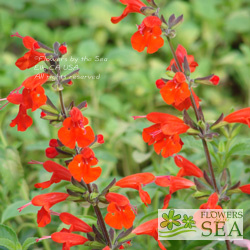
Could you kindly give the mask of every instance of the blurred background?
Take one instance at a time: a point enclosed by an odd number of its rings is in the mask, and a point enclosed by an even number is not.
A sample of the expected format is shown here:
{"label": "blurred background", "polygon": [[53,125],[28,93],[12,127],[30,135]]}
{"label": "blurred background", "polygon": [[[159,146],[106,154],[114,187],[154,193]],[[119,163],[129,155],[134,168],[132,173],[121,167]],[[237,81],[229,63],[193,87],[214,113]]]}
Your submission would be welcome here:
{"label": "blurred background", "polygon": [[[21,72],[15,65],[15,61],[26,52],[21,39],[9,36],[17,31],[23,36],[30,36],[51,47],[55,41],[68,44],[67,68],[79,66],[81,75],[87,79],[77,79],[71,88],[65,88],[64,95],[67,104],[74,100],[76,104],[88,100],[88,108],[84,114],[89,118],[96,133],[103,133],[106,142],[95,151],[104,172],[98,181],[103,188],[115,177],[119,178],[134,173],[149,171],[157,175],[176,174],[179,170],[174,164],[172,158],[164,159],[156,155],[152,147],[147,147],[141,136],[142,129],[150,125],[147,121],[141,120],[133,121],[132,115],[143,115],[153,111],[159,111],[182,115],[163,102],[155,85],[156,80],[165,76],[166,69],[172,57],[167,44],[153,55],[147,55],[145,51],[141,53],[134,51],[129,40],[143,19],[143,15],[131,14],[117,25],[111,24],[110,18],[121,14],[125,6],[118,1],[106,0],[95,1],[85,0],[0,0],[0,53],[0,98],[6,97],[10,91],[17,87],[29,76],[38,72],[34,68]],[[219,86],[200,86],[195,90],[202,102],[207,121],[215,121],[222,113],[227,114],[234,110],[250,106],[250,0],[211,0],[169,1],[155,0],[161,8],[161,13],[167,19],[171,14],[184,15],[184,22],[176,29],[177,35],[173,40],[174,47],[181,44],[194,56],[199,65],[192,77],[203,77],[213,73],[220,76],[221,80]],[[40,110],[31,114],[35,124],[25,132],[17,132],[15,128],[10,128],[9,124],[18,112],[17,107],[11,104],[0,111],[0,199],[1,203],[0,212],[2,222],[15,230],[22,243],[27,237],[48,235],[57,230],[59,221],[55,220],[45,228],[36,229],[34,208],[28,208],[24,217],[17,216],[16,208],[30,200],[34,196],[43,192],[34,188],[35,183],[47,180],[51,176],[38,165],[27,164],[29,160],[46,161],[44,150],[48,147],[49,139],[57,137],[57,129],[40,119]],[[250,143],[248,126],[230,127],[241,134],[228,143],[225,130],[220,141],[216,139],[210,146],[215,168],[219,171],[226,165],[230,168],[232,185],[240,179],[244,185],[249,183]],[[149,185],[145,188],[152,196],[152,204],[147,209],[141,202],[136,192],[121,191],[128,194],[133,205],[137,205],[139,210],[135,225],[157,217],[157,209],[161,207],[166,190]],[[191,137],[181,136],[185,144],[181,153],[200,167],[206,169],[205,157],[200,142]],[[225,249],[224,243],[204,241],[165,241],[164,244],[170,249]],[[178,208],[198,208],[203,201],[195,200],[190,190],[183,190],[174,195],[169,207]],[[250,202],[247,195],[235,195],[229,206],[233,208],[244,208],[246,213],[245,234],[250,239],[249,214]],[[95,222],[92,211],[78,206],[66,203],[55,206],[55,211],[68,211],[78,215],[82,215],[86,222]],[[141,250],[157,248],[157,244],[151,237],[141,236],[133,240],[133,249]],[[47,240],[33,246],[29,249],[61,249],[59,245]],[[46,91],[51,100],[58,106],[58,95],[47,85]],[[48,191],[57,191],[64,190],[65,182],[56,186],[52,185]],[[70,58],[78,58],[78,62],[70,62]],[[88,76],[98,76],[99,79],[88,79]],[[225,162],[228,155],[233,157]],[[80,247],[74,249],[86,249]]]}

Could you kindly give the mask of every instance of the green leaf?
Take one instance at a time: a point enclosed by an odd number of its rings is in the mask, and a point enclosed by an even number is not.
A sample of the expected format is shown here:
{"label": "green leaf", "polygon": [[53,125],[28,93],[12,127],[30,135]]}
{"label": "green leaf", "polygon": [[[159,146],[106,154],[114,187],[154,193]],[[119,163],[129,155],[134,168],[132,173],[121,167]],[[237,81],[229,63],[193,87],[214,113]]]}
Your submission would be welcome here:
{"label": "green leaf", "polygon": [[139,225],[146,221],[145,219],[149,220],[152,219],[157,218],[158,212],[159,211],[154,211],[150,213],[149,213],[141,218],[140,219],[138,225]]}
{"label": "green leaf", "polygon": [[23,244],[22,246],[22,250],[28,250],[29,246],[30,246],[36,243],[36,239],[38,239],[36,237],[33,237],[26,239]]}
{"label": "green leaf", "polygon": [[[14,243],[14,245],[18,243],[18,241],[16,233],[9,227],[5,225],[1,224],[0,225],[0,238],[8,239],[9,240],[13,243]],[[3,240],[0,240],[0,244],[2,241]]]}
{"label": "green leaf", "polygon": [[2,238],[0,236],[0,246],[3,246],[10,250],[15,250],[16,248],[16,247],[15,243],[8,239]]}
{"label": "green leaf", "polygon": [[238,32],[247,32],[249,31],[249,27],[250,19],[249,10],[245,9],[243,9],[236,12],[232,12],[228,19],[226,21],[226,29],[231,31]]}
{"label": "green leaf", "polygon": [[110,110],[115,113],[118,114],[120,113],[122,109],[122,105],[120,101],[116,96],[109,94],[103,94],[100,99],[100,103],[105,106]]}
{"label": "green leaf", "polygon": [[248,213],[246,212],[250,210],[250,200],[247,200],[242,202],[235,208],[238,209],[243,209],[244,214]]}
{"label": "green leaf", "polygon": [[216,0],[202,1],[198,0],[194,0],[193,3],[195,12],[203,18],[206,19],[214,20],[215,19],[221,17],[221,13],[222,14],[219,10],[217,5],[222,1]]}
{"label": "green leaf", "polygon": [[28,201],[18,201],[8,206],[4,211],[2,215],[1,222],[2,223],[3,223],[8,220],[17,216],[29,214],[34,213],[32,214],[38,213],[36,212],[40,209],[38,207],[31,205],[22,210],[22,212],[19,212],[17,209],[22,206],[28,203],[26,202]]}
{"label": "green leaf", "polygon": [[5,189],[5,191],[9,190],[11,191],[15,190],[20,179],[22,178],[23,174],[23,169],[21,163],[21,162],[18,151],[14,148],[10,147],[5,148],[7,149],[1,149],[0,162],[1,160],[0,169],[1,176],[2,178],[4,183]]}
{"label": "green leaf", "polygon": [[227,156],[228,157],[230,157],[232,155],[239,155],[243,156],[246,155],[250,155],[250,149],[249,151],[250,145],[250,139],[246,139],[248,140],[244,140],[244,142],[241,142],[236,144],[232,147],[231,148],[228,153]]}

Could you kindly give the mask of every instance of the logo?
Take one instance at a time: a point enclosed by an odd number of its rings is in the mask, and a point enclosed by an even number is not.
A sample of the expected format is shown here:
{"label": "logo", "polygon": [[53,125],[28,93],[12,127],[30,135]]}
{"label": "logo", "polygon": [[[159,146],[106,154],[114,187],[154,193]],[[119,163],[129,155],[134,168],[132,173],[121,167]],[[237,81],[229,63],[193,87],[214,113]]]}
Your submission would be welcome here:
{"label": "logo", "polygon": [[173,209],[158,209],[158,239],[161,240],[238,240],[243,239],[243,210],[241,209]]}

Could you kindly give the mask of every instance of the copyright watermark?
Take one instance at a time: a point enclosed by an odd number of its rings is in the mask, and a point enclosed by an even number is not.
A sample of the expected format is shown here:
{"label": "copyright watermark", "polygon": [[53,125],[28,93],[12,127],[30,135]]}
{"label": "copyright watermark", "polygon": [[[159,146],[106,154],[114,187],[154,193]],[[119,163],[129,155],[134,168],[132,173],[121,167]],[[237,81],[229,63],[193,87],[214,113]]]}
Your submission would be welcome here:
{"label": "copyright watermark", "polygon": [[161,240],[239,240],[243,239],[243,209],[158,209],[158,239]]}

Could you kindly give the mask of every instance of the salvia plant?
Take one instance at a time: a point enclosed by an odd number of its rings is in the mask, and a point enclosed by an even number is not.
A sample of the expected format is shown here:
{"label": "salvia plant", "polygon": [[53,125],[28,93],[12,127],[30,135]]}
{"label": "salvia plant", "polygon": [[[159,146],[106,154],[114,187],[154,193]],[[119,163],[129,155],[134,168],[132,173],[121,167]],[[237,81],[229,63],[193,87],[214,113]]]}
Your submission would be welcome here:
{"label": "salvia plant", "polygon": [[[137,209],[135,204],[131,204],[129,198],[117,192],[123,189],[130,189],[137,190],[137,194],[146,207],[151,205],[151,197],[144,187],[149,184],[159,186],[164,193],[165,198],[160,208],[167,208],[176,192],[183,189],[192,189],[194,198],[206,200],[200,205],[200,209],[215,209],[230,208],[228,205],[234,194],[242,192],[250,195],[250,184],[238,182],[232,184],[229,170],[226,164],[219,167],[214,168],[208,143],[218,140],[221,131],[229,138],[234,137],[235,131],[231,123],[241,123],[250,126],[250,107],[235,111],[225,116],[221,114],[215,122],[211,123],[206,121],[205,115],[202,110],[201,98],[196,95],[195,90],[200,84],[210,85],[214,87],[219,84],[220,78],[216,75],[202,76],[194,79],[191,74],[200,66],[181,44],[174,48],[172,40],[176,35],[175,28],[183,22],[183,15],[177,17],[173,14],[168,17],[163,16],[154,0],[147,0],[147,5],[139,0],[119,0],[126,7],[120,16],[111,18],[111,23],[116,24],[124,20],[129,13],[138,13],[145,16],[141,24],[137,25],[137,29],[131,38],[132,48],[141,53],[146,49],[148,54],[154,54],[166,44],[173,58],[166,69],[166,78],[156,79],[156,86],[159,90],[159,94],[167,105],[171,105],[178,112],[178,117],[171,114],[153,111],[149,114],[134,116],[134,119],[146,119],[150,125],[142,130],[142,137],[145,143],[152,147],[157,154],[164,158],[173,157],[175,164],[180,170],[176,176],[171,175],[157,176],[149,172],[139,173],[127,176],[118,180],[114,178],[105,188],[100,189],[96,183],[103,170],[98,164],[98,160],[95,155],[94,148],[104,143],[104,137],[93,130],[84,112],[87,107],[87,102],[76,103],[72,100],[65,100],[63,94],[73,83],[73,76],[79,73],[79,68],[65,75],[62,69],[63,62],[62,57],[67,56],[67,44],[55,42],[52,48],[30,37],[17,33],[13,35],[13,39],[22,39],[23,44],[27,51],[24,55],[16,61],[16,66],[22,71],[44,63],[44,70],[25,79],[19,87],[11,91],[9,95],[1,100],[6,102],[2,107],[10,103],[19,106],[18,115],[11,121],[10,126],[15,127],[21,132],[27,130],[32,124],[33,120],[28,112],[41,109],[41,117],[57,130],[57,137],[50,140],[46,152],[47,161],[32,160],[28,164],[37,164],[51,174],[50,179],[44,182],[36,183],[35,187],[43,190],[62,181],[66,182],[63,192],[44,192],[34,197],[25,205],[19,208],[20,215],[29,206],[36,206],[40,208],[37,214],[37,227],[45,227],[58,216],[63,225],[57,232],[36,239],[36,242],[47,241],[51,240],[62,245],[62,249],[67,250],[74,246],[81,245],[94,249],[112,250],[133,247],[133,238],[142,235],[150,235],[157,241],[160,249],[166,249],[163,243],[158,240],[158,218],[149,220],[139,225],[134,225]],[[184,133],[202,142],[207,165],[202,169],[180,154],[183,144],[181,137]],[[73,202],[81,206],[92,207],[96,218],[96,223],[91,224],[66,211],[57,212],[53,211],[53,206],[63,202]],[[60,106],[50,100],[46,94],[48,86],[58,93]],[[231,249],[232,244],[249,247],[249,240],[231,242],[226,239],[224,248]],[[1,244],[10,249],[22,249],[21,245],[13,246],[9,240],[2,238]],[[24,250],[35,241],[26,241]],[[60,164],[54,159],[60,159]]]}

